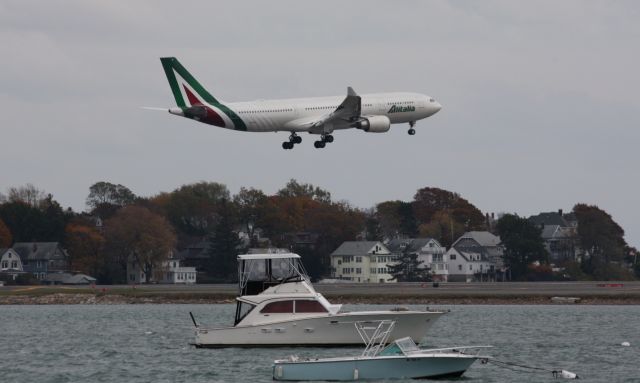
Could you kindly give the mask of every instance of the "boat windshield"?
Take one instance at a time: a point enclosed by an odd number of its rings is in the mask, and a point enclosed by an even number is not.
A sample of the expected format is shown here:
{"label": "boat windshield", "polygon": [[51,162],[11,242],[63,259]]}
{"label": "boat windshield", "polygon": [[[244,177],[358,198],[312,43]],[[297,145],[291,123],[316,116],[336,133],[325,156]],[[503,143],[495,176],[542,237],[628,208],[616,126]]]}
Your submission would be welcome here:
{"label": "boat windshield", "polygon": [[300,256],[293,255],[289,257],[281,255],[270,257],[251,258],[245,257],[239,258],[239,292],[241,296],[246,295],[256,295],[270,287],[276,285],[286,282],[295,282],[309,279],[308,278],[300,260]]}
{"label": "boat windshield", "polygon": [[407,337],[396,340],[381,351],[379,355],[385,356],[400,355],[407,355],[413,352],[419,351],[420,349],[410,337]]}
{"label": "boat windshield", "polygon": [[235,317],[234,326],[236,325],[244,319],[256,306],[256,305],[245,302],[239,301],[237,301],[236,315]]}

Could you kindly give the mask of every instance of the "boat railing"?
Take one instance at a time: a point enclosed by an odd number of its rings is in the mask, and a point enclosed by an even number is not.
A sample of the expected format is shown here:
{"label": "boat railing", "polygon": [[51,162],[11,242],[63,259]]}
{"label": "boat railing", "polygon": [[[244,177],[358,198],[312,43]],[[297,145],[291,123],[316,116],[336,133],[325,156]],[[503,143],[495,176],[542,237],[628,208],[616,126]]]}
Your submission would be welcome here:
{"label": "boat railing", "polygon": [[382,320],[378,321],[356,321],[354,324],[359,334],[366,346],[362,354],[362,357],[372,357],[378,354],[387,343],[387,341],[395,325],[395,321],[391,320]]}
{"label": "boat railing", "polygon": [[[429,349],[421,348],[417,350],[406,352],[406,354],[429,353],[458,353],[466,355],[479,356],[480,352],[485,349],[494,347],[490,345],[481,345],[479,346],[463,346],[455,347],[439,348]],[[467,352],[467,350],[477,350],[474,352]]]}

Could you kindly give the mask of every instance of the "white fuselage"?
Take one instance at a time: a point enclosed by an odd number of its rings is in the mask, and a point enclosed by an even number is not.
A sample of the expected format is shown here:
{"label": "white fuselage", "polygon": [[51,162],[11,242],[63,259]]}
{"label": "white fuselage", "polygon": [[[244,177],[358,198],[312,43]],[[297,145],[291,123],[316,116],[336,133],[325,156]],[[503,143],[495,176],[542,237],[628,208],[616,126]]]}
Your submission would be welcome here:
{"label": "white fuselage", "polygon": [[[262,100],[246,102],[226,103],[245,123],[249,132],[264,132],[285,131],[302,132],[310,130],[303,124],[307,121],[313,121],[325,115],[332,114],[344,99],[344,96],[304,98],[273,100]],[[416,93],[377,93],[379,94],[361,94],[362,116],[387,116],[392,124],[414,122],[433,115],[441,109],[441,105],[431,97]],[[343,126],[335,129],[345,129],[350,128]]]}

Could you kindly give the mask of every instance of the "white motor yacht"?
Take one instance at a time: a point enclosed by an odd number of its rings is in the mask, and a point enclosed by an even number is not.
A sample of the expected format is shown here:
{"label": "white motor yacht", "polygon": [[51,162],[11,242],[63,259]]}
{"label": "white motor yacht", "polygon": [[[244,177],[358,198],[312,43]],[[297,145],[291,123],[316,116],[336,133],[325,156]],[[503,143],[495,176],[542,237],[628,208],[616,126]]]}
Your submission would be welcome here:
{"label": "white motor yacht", "polygon": [[437,311],[385,310],[348,312],[341,310],[342,305],[331,304],[323,295],[315,291],[302,265],[299,255],[291,253],[238,255],[239,287],[234,325],[229,327],[209,327],[197,326],[194,346],[201,348],[208,347],[302,346],[342,346],[359,345],[362,341],[354,326],[354,322],[368,322],[390,320],[396,323],[391,338],[395,339],[409,337],[417,342],[422,341],[430,327],[445,312]]}

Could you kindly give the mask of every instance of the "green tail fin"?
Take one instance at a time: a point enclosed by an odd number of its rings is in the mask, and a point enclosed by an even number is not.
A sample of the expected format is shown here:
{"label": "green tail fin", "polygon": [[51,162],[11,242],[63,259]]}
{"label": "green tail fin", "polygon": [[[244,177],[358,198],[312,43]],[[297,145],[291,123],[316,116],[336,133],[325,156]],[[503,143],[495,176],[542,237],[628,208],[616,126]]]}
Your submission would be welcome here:
{"label": "green tail fin", "polygon": [[185,100],[185,97],[181,82],[186,82],[198,95],[201,98],[208,103],[214,105],[220,105],[219,101],[210,94],[184,67],[175,57],[164,57],[160,59],[178,107],[187,107],[190,100]]}

